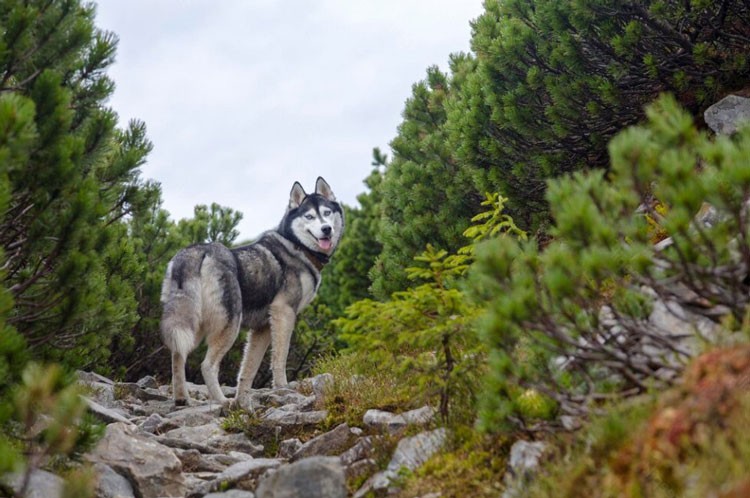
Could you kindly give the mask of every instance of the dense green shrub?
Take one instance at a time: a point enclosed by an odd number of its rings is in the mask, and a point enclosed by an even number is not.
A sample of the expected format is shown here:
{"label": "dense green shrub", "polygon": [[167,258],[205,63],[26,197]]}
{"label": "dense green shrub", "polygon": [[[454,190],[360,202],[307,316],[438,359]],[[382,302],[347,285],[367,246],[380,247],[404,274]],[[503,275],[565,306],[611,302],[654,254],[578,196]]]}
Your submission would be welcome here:
{"label": "dense green shrub", "polygon": [[[388,301],[361,300],[348,307],[344,318],[336,320],[335,325],[341,329],[341,337],[348,345],[347,352],[364,355],[381,370],[391,372],[405,384],[414,388],[415,402],[436,404],[444,421],[471,423],[474,417],[474,402],[485,362],[485,353],[474,331],[476,319],[481,309],[469,299],[461,287],[466,272],[473,260],[473,244],[464,247],[455,255],[428,245],[425,251],[414,259],[420,265],[405,269],[409,279],[418,283],[406,290],[393,293]],[[474,243],[508,233],[525,239],[525,234],[516,227],[511,218],[502,213],[505,199],[498,195],[488,195],[483,204],[488,210],[472,218],[475,224],[464,232]]]}
{"label": "dense green shrub", "polygon": [[[489,314],[483,333],[490,349],[491,367],[484,421],[491,427],[506,425],[509,420],[524,422],[512,400],[514,389],[533,389],[560,404],[561,413],[578,414],[615,392],[641,393],[655,383],[671,381],[680,371],[689,352],[681,340],[682,330],[667,330],[648,320],[655,298],[690,306],[699,306],[707,316],[730,315],[738,324],[745,316],[749,297],[744,280],[750,266],[746,201],[750,195],[750,130],[746,129],[738,136],[712,139],[696,129],[689,114],[670,97],[664,97],[647,109],[648,125],[628,129],[611,141],[612,173],[607,178],[602,171],[579,174],[550,183],[548,197],[555,222],[551,230],[554,240],[541,251],[535,241],[523,242],[504,237],[480,246],[473,280],[479,293],[489,300]],[[670,239],[655,247],[645,214],[656,220]],[[700,215],[704,201],[720,214],[709,218]],[[657,201],[667,209],[656,210]]]}
{"label": "dense green shrub", "polygon": [[744,87],[750,75],[750,7],[743,0],[562,0],[507,0],[486,2],[485,11],[473,24],[472,48],[478,61],[478,68],[461,87],[450,107],[445,127],[450,131],[451,145],[461,166],[472,171],[479,191],[498,191],[510,198],[509,211],[523,229],[546,219],[545,180],[565,173],[593,168],[608,168],[607,143],[618,131],[643,119],[643,107],[663,92],[670,92],[695,116],[727,91]]}

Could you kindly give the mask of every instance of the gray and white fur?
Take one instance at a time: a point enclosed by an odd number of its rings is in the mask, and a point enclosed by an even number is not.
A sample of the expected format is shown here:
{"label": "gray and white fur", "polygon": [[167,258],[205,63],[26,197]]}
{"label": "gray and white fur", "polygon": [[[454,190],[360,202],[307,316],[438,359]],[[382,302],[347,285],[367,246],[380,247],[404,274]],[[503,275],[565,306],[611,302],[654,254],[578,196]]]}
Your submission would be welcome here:
{"label": "gray and white fur", "polygon": [[185,364],[188,354],[205,339],[208,350],[200,368],[211,398],[222,404],[229,402],[221,391],[218,379],[220,363],[235,341],[241,329],[248,329],[248,339],[238,377],[236,404],[251,410],[250,393],[254,379],[268,346],[272,348],[271,365],[274,388],[287,385],[286,364],[292,334],[298,314],[315,298],[321,279],[321,270],[335,251],[343,233],[344,223],[343,211],[326,181],[319,176],[314,193],[308,195],[297,181],[292,188],[288,207],[278,227],[264,233],[255,243],[231,249],[217,243],[193,245],[178,252],[168,264],[161,295],[163,310],[161,322],[162,339],[172,354],[172,386],[175,403],[181,406],[189,402],[185,376]]}

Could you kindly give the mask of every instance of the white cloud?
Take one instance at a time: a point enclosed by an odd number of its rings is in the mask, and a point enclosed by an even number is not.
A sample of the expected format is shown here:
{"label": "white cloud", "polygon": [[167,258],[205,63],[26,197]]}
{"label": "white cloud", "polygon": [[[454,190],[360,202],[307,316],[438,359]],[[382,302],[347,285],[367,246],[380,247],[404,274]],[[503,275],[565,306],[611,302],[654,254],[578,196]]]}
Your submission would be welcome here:
{"label": "white cloud", "polygon": [[143,170],[144,176],[161,182],[165,206],[175,218],[191,217],[195,204],[217,202],[245,213],[240,238],[248,238],[278,223],[293,181],[298,180],[310,190],[317,175],[325,176],[340,199],[353,205],[370,170],[371,148],[378,146],[385,150],[395,133],[412,84],[424,77],[427,66],[438,63],[445,71],[449,53],[469,50],[470,21],[482,12],[481,0],[315,0],[135,0],[127,1],[101,0],[96,24],[119,35],[118,58],[109,72],[118,87],[110,103],[124,122],[134,117],[145,121],[155,148]]}

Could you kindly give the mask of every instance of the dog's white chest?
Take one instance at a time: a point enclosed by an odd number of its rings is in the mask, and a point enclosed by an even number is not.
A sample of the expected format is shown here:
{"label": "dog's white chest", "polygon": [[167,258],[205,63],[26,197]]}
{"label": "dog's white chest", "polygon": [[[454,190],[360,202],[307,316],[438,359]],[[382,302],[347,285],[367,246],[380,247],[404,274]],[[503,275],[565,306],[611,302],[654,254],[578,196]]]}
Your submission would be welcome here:
{"label": "dog's white chest", "polygon": [[311,275],[307,273],[300,274],[300,279],[301,295],[300,304],[297,310],[298,314],[300,312],[312,301],[316,294],[317,290],[314,279]]}

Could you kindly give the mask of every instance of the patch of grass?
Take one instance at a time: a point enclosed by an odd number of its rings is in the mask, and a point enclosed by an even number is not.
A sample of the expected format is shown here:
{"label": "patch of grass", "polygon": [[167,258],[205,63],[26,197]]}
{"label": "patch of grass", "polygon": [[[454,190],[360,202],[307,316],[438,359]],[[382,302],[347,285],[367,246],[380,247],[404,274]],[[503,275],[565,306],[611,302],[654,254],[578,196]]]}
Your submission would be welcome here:
{"label": "patch of grass", "polygon": [[257,413],[249,412],[242,409],[234,409],[228,413],[221,423],[221,428],[228,432],[243,433],[254,443],[262,444],[264,448],[263,456],[269,458],[278,457],[279,446],[282,440],[297,438],[304,442],[311,439],[325,431],[322,424],[284,426],[262,419]]}
{"label": "patch of grass", "polygon": [[324,424],[330,428],[345,422],[351,426],[362,426],[363,416],[368,409],[377,409],[395,412],[401,412],[415,408],[416,393],[414,392],[415,386],[396,374],[379,368],[360,354],[345,354],[321,359],[315,366],[316,373],[326,372],[333,375],[333,383],[327,389],[322,408],[328,410],[328,418]]}

